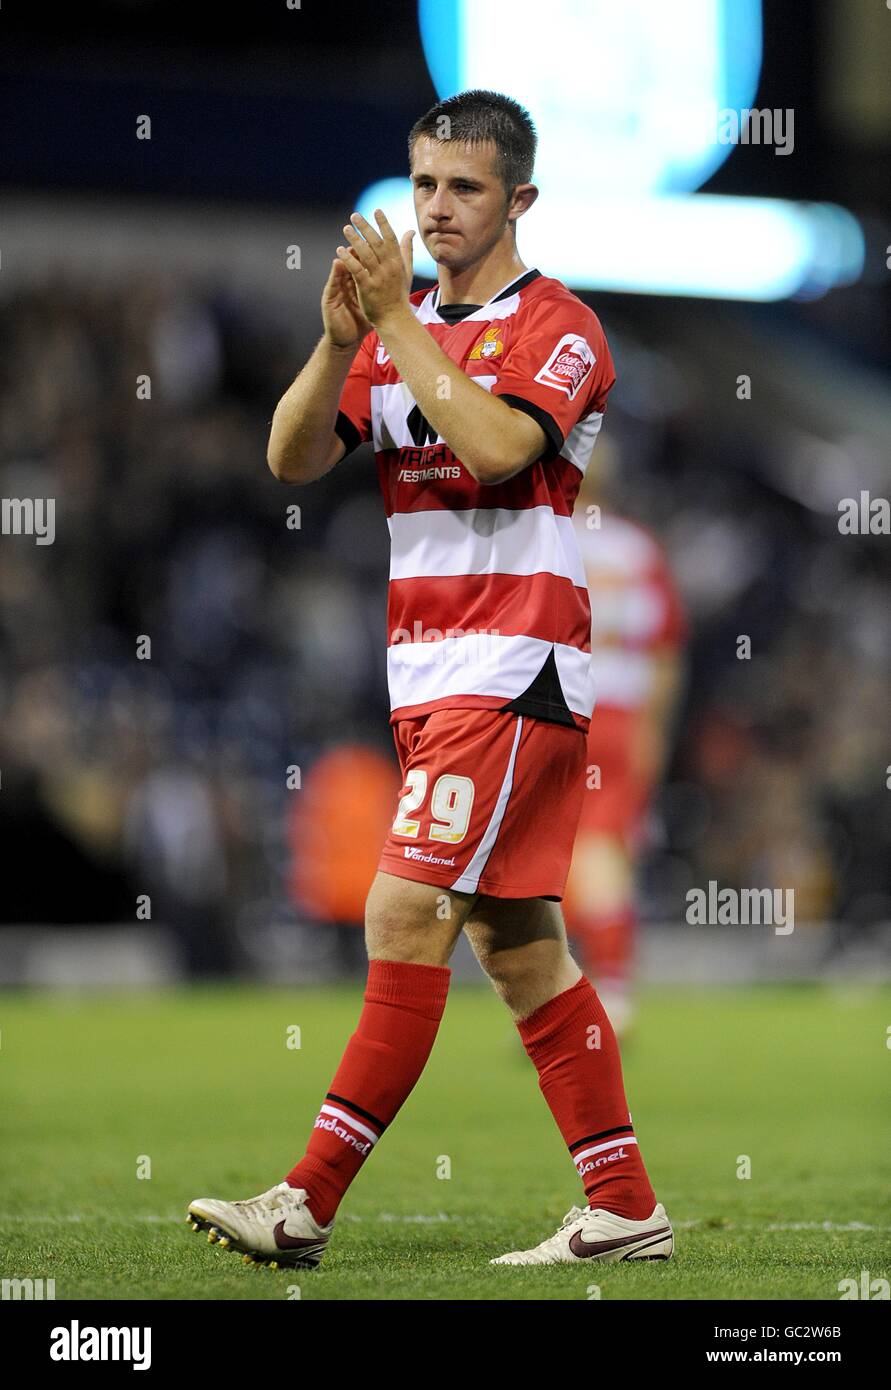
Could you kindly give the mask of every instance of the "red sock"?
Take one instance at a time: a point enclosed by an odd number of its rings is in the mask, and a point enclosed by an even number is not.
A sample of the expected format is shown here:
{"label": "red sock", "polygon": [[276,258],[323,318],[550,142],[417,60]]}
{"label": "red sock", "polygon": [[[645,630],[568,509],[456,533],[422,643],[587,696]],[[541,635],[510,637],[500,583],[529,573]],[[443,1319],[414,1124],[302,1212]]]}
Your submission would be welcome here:
{"label": "red sock", "polygon": [[371,959],[361,1016],[319,1113],[305,1155],[284,1178],[292,1186],[307,1189],[309,1209],[317,1222],[327,1226],[357,1172],[416,1084],[431,1051],[445,1006],[451,971],[446,967]]}
{"label": "red sock", "polygon": [[574,986],[553,998],[517,1025],[522,1041],[538,1072],[540,1086],[579,1172],[590,1207],[597,1206],[633,1220],[650,1216],[656,1202],[634,1134],[624,1089],[619,1051],[614,1032],[594,989],[584,975]]}

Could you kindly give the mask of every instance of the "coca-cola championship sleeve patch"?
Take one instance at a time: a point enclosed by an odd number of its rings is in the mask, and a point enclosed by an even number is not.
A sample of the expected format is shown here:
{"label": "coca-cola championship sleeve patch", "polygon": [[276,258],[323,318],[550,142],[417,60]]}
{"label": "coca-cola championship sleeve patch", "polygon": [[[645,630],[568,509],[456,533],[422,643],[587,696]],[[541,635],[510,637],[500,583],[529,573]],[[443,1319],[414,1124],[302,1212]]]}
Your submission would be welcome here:
{"label": "coca-cola championship sleeve patch", "polygon": [[597,317],[579,301],[570,297],[555,301],[548,298],[540,303],[517,325],[496,385],[491,390],[513,407],[525,411],[541,425],[551,446],[542,457],[556,457],[570,431],[592,410],[603,411],[607,395],[616,378],[610,352]]}

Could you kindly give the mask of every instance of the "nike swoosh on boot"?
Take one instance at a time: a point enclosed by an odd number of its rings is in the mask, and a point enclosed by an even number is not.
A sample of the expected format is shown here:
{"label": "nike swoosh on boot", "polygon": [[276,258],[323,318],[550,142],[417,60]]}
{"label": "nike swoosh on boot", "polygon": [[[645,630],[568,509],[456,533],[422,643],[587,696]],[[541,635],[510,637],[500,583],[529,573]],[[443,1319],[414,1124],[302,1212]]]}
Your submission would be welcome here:
{"label": "nike swoosh on boot", "polygon": [[274,1228],[274,1238],[279,1249],[301,1249],[318,1246],[321,1238],[304,1238],[290,1236],[285,1230],[285,1221],[281,1220]]}
{"label": "nike swoosh on boot", "polygon": [[666,1227],[659,1230],[642,1232],[636,1235],[632,1235],[610,1239],[590,1242],[583,1239],[579,1231],[570,1236],[569,1247],[572,1253],[579,1258],[588,1258],[626,1246],[635,1244],[645,1238],[658,1238],[670,1233],[670,1228]]}

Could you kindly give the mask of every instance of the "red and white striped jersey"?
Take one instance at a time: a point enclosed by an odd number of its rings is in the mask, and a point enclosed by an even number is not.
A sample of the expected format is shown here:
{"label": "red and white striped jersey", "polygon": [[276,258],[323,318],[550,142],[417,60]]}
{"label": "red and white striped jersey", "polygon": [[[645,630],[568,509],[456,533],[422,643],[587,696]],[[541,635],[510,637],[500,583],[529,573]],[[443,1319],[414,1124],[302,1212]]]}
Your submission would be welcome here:
{"label": "red and white striped jersey", "polygon": [[483,305],[440,305],[440,286],[411,294],[412,310],[447,356],[479,385],[537,420],[549,441],[542,456],[513,478],[495,485],[479,485],[424,417],[374,330],[365,337],[345,382],[335,429],[349,450],[371,439],[392,539],[388,603],[388,673],[392,722],[448,706],[507,709],[586,730],[594,702],[590,655],[591,614],[585,575],[571,518],[578,487],[596,441],[615,371],[598,317],[560,282],[533,269],[524,272]]}
{"label": "red and white striped jersey", "polygon": [[573,518],[589,588],[593,618],[592,639],[592,664],[599,708],[637,709],[645,704],[651,692],[656,653],[681,647],[686,640],[687,626],[684,610],[664,549],[648,530],[629,520],[603,510],[599,516],[599,526],[590,527],[583,508]]}

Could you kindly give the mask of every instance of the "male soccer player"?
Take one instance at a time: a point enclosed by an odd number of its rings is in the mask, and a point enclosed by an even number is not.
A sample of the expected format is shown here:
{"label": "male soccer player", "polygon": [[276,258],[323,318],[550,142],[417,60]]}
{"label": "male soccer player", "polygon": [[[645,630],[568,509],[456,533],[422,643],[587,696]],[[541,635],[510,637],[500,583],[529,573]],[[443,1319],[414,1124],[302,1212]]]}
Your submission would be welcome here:
{"label": "male soccer player", "polygon": [[555,1234],[533,1249],[503,1255],[495,1263],[522,1264],[670,1257],[673,1231],[648,1179],[629,1114],[616,1039],[595,991],[569,955],[560,908],[582,797],[593,692],[590,671],[590,604],[570,514],[615,374],[599,321],[563,284],[522,263],[516,247],[516,223],[539,195],[532,181],[536,135],[527,111],[505,96],[475,89],[440,102],[414,125],[408,140],[418,231],[440,270],[436,287],[411,293],[408,232],[399,244],[383,212],[375,210],[378,230],[354,213],[322,294],[324,337],[274,412],[267,461],[280,480],[305,484],[325,474],[362,441],[372,440],[391,534],[388,665],[393,727],[405,784],[365,910],[369,966],[364,1008],[316,1119],[306,1153],[280,1183],[248,1201],[197,1200],[188,1211],[194,1226],[222,1244],[273,1264],[316,1265],[326,1247],[343,1194],[414,1087],[430,1054],[447,998],[450,954],[462,929],[511,1014],[584,1187],[587,1207],[573,1207]]}

